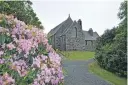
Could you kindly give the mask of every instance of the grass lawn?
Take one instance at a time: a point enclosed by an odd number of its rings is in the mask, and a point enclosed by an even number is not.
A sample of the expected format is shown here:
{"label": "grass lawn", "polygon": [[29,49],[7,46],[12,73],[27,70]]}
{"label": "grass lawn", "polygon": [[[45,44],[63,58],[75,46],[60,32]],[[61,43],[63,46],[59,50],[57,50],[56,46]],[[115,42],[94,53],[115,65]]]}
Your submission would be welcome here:
{"label": "grass lawn", "polygon": [[61,51],[60,53],[65,56],[68,60],[87,60],[94,57],[95,52],[81,51]]}
{"label": "grass lawn", "polygon": [[114,85],[127,85],[127,80],[125,78],[121,78],[110,72],[101,68],[96,62],[94,62],[90,64],[89,67],[90,71],[93,72],[93,73],[98,75],[104,79],[110,82]]}

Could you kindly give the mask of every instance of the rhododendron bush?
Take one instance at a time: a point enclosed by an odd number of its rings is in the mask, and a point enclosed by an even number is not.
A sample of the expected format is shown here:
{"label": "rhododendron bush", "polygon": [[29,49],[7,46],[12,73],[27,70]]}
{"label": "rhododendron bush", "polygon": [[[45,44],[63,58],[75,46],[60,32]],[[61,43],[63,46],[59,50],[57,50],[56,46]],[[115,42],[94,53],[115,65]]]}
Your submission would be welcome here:
{"label": "rhododendron bush", "polygon": [[0,85],[58,85],[63,83],[64,76],[63,75],[61,64],[61,58],[54,50],[51,45],[48,44],[48,41],[45,34],[43,32],[43,30],[42,30],[30,25],[27,25],[23,22],[18,20],[11,15],[8,15],[10,16],[0,14]]}

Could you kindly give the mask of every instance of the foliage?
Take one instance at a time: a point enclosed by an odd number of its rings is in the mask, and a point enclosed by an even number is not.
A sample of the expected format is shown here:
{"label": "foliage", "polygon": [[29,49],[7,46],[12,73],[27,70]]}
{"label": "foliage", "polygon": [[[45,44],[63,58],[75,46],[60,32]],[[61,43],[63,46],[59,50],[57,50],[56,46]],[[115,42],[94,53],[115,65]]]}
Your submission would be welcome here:
{"label": "foliage", "polygon": [[62,84],[63,82],[63,77],[64,79],[61,63],[61,58],[53,49],[48,43],[48,41],[45,34],[44,34],[42,29],[39,29],[30,25],[27,25],[23,22],[18,20],[11,15],[9,16],[1,14],[0,15],[0,85],[47,85],[55,85]]}
{"label": "foliage", "polygon": [[113,84],[111,85],[127,85],[127,80],[124,78],[119,77],[116,75],[102,68],[95,62],[92,62],[94,63],[89,64],[89,69],[92,73],[96,74],[106,80],[110,82],[111,83]]}
{"label": "foliage", "polygon": [[97,40],[96,50],[96,54],[95,57],[98,62],[99,65],[104,68],[114,73],[120,75],[118,76],[122,76],[126,77],[127,75],[127,47],[126,49],[127,45],[127,21],[126,23],[127,19],[127,13],[126,15],[127,10],[126,5],[127,5],[127,1],[123,1],[125,2],[121,3],[120,12],[118,14],[119,18],[122,20],[120,24],[119,22],[119,26],[115,27],[114,28],[110,30],[106,30],[104,34],[99,38]]}
{"label": "foliage", "polygon": [[87,60],[93,58],[95,53],[94,52],[80,51],[61,51],[60,53],[66,57],[67,59],[72,60]]}
{"label": "foliage", "polygon": [[24,1],[0,1],[0,13],[4,14],[8,14],[6,15],[11,14],[13,14],[16,18],[17,16],[18,20],[24,21],[26,24],[30,24],[36,26],[40,28],[44,28],[43,27],[41,24],[41,23],[36,15],[33,10],[31,6],[32,4],[32,2],[31,1],[27,1],[23,0]]}

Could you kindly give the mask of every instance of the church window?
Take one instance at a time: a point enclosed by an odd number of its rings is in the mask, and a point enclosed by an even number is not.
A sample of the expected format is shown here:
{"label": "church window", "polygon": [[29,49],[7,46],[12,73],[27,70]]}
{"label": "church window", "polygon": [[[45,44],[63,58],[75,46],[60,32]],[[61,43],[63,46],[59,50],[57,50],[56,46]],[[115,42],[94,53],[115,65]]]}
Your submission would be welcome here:
{"label": "church window", "polygon": [[85,40],[85,44],[87,45],[87,40]]}
{"label": "church window", "polygon": [[93,46],[93,41],[91,41],[91,42]]}
{"label": "church window", "polygon": [[77,28],[75,26],[75,36],[77,39]]}

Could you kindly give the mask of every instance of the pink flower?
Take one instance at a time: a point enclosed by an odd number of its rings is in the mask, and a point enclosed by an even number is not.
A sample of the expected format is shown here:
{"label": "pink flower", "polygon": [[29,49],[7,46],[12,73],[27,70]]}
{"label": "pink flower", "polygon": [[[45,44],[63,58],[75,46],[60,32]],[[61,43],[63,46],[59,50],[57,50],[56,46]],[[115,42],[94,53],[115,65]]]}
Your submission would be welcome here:
{"label": "pink flower", "polygon": [[14,37],[13,39],[17,44],[18,40],[18,39]]}
{"label": "pink flower", "polygon": [[55,85],[58,85],[59,82],[59,78],[56,78],[55,83]]}
{"label": "pink flower", "polygon": [[2,59],[0,59],[0,64],[3,64],[4,62],[4,60]]}
{"label": "pink flower", "polygon": [[33,62],[32,67],[36,67],[40,68],[41,63],[40,58],[33,58]]}
{"label": "pink flower", "polygon": [[40,69],[43,70],[46,68],[47,68],[47,64],[43,64]]}
{"label": "pink flower", "polygon": [[46,75],[50,76],[51,74],[51,70],[47,68],[45,68]]}
{"label": "pink flower", "polygon": [[47,44],[46,49],[48,52],[52,51],[53,50],[51,45]]}
{"label": "pink flower", "polygon": [[55,74],[56,73],[55,68],[51,68],[52,73]]}
{"label": "pink flower", "polygon": [[21,77],[26,76],[28,72],[24,69],[20,70],[18,70],[18,74],[19,73]]}
{"label": "pink flower", "polygon": [[6,45],[9,50],[11,50],[15,48],[15,46],[11,43],[10,43]]}
{"label": "pink flower", "polygon": [[13,28],[12,33],[14,35],[19,32],[19,29],[17,28]]}
{"label": "pink flower", "polygon": [[58,73],[58,78],[60,79],[64,79],[63,73],[61,72]]}
{"label": "pink flower", "polygon": [[60,63],[61,61],[61,57],[59,57],[59,55],[55,53],[51,53],[51,52],[47,55],[49,55],[50,61],[56,63],[58,65],[62,64]]}
{"label": "pink flower", "polygon": [[51,78],[49,76],[45,76],[45,83],[49,83]]}
{"label": "pink flower", "polygon": [[18,53],[20,54],[22,51],[22,49],[18,48],[17,49]]}
{"label": "pink flower", "polygon": [[13,80],[12,77],[8,77],[7,80],[10,84],[10,82],[15,82],[14,78]]}
{"label": "pink flower", "polygon": [[26,75],[27,75],[28,71],[27,73],[27,67],[28,67],[25,62],[24,60],[18,60],[20,61],[16,61],[12,63],[11,68],[12,69],[16,70],[16,72],[17,70],[21,77],[22,77]]}
{"label": "pink flower", "polygon": [[48,57],[44,55],[41,55],[41,58],[44,62]]}
{"label": "pink flower", "polygon": [[35,82],[31,85],[41,85],[36,81],[33,81]]}
{"label": "pink flower", "polygon": [[[12,69],[16,71],[17,71],[21,78],[21,79],[28,74],[29,71],[30,73],[32,68],[32,71],[36,71],[37,69],[37,74],[33,74],[37,76],[36,77],[33,82],[32,85],[43,85],[47,84],[58,85],[64,78],[61,65],[61,58],[54,50],[50,44],[49,46],[48,40],[46,34],[44,34],[43,30],[36,28],[37,27],[27,26],[24,22],[17,20],[15,17],[15,20],[12,16],[12,18],[7,19],[8,24],[12,24],[12,28],[9,29],[9,30],[5,28],[3,31],[3,29],[1,30],[0,28],[0,32],[3,32],[7,34],[12,38],[12,42],[8,44],[4,43],[2,46],[2,52],[0,49],[0,64],[4,64],[5,62],[5,60],[2,58],[3,54],[6,55],[6,48],[10,49],[8,50],[13,50],[15,47],[17,52],[13,54],[9,55],[10,56],[11,56],[7,62],[6,60],[7,64],[8,62],[10,63],[11,61],[10,68]],[[10,76],[6,73],[2,76],[0,76],[0,85],[13,85],[15,84],[15,80]],[[45,49],[48,54],[46,57],[43,53],[42,51],[42,54],[37,54],[39,49],[38,50],[39,44],[43,44]],[[33,62],[31,66],[28,61],[29,61],[29,57],[27,56],[31,56],[33,58]],[[38,56],[35,56],[36,55]]]}
{"label": "pink flower", "polygon": [[15,80],[10,76],[8,75],[10,74],[6,73],[2,76],[3,84],[1,85],[10,85],[11,83],[15,83]]}
{"label": "pink flower", "polygon": [[34,39],[32,47],[35,48],[39,47],[38,46],[38,44]]}
{"label": "pink flower", "polygon": [[41,72],[41,75],[45,76],[43,75],[45,75],[45,71],[43,69]]}
{"label": "pink flower", "polygon": [[59,81],[59,79],[57,78],[55,79],[51,79],[51,81],[52,85],[58,85]]}
{"label": "pink flower", "polygon": [[45,45],[49,42],[48,41],[45,37],[42,42],[43,42],[44,46]]}
{"label": "pink flower", "polygon": [[21,39],[19,41],[19,48],[21,48],[25,53],[29,53],[29,52],[31,49],[32,45],[32,41],[31,40]]}

